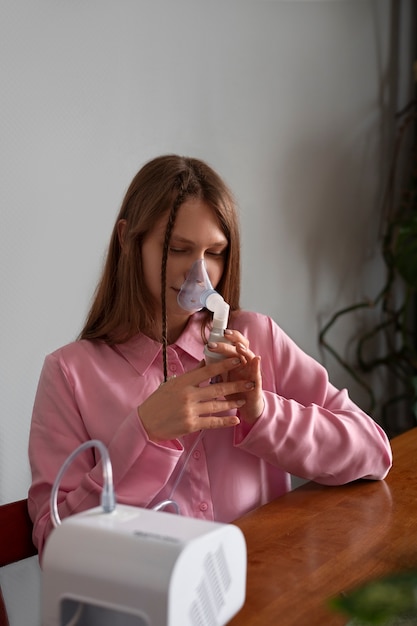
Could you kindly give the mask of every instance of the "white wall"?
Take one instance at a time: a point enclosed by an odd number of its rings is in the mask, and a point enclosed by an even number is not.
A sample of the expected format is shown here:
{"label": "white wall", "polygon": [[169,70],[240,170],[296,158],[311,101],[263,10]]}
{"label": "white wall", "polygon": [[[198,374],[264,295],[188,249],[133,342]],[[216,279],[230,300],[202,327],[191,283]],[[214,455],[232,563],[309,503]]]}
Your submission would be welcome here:
{"label": "white wall", "polygon": [[[379,268],[376,252],[383,128],[388,103],[389,0],[358,0],[287,2],[268,0],[189,1],[103,0],[2,0],[0,27],[2,104],[1,127],[1,328],[0,503],[26,496],[29,480],[27,442],[32,403],[44,354],[76,337],[86,313],[116,213],[131,177],[148,158],[171,151],[200,157],[210,162],[228,181],[240,202],[243,231],[243,306],[270,314],[307,352],[320,359],[317,341],[318,327],[337,307],[372,288]],[[328,367],[337,386],[352,384],[329,360]]]}
{"label": "white wall", "polygon": [[[2,0],[0,20],[0,80],[2,95],[0,123],[1,211],[0,249],[1,273],[0,350],[2,412],[0,416],[0,503],[26,497],[30,478],[27,456],[28,431],[36,385],[45,354],[76,337],[86,313],[116,213],[130,179],[144,162],[160,153],[175,152],[204,158],[225,176],[240,202],[243,230],[243,306],[270,314],[308,352],[321,360],[317,339],[319,327],[336,309],[361,295],[377,293],[381,266],[377,252],[378,216],[381,197],[380,179],[389,137],[386,124],[393,107],[389,92],[390,0],[289,1],[259,0],[176,0]],[[332,380],[339,386],[350,386],[357,402],[362,398],[347,376],[326,357]],[[18,574],[14,596],[12,626],[30,625],[29,616],[22,618]],[[349,329],[339,331],[341,346]]]}

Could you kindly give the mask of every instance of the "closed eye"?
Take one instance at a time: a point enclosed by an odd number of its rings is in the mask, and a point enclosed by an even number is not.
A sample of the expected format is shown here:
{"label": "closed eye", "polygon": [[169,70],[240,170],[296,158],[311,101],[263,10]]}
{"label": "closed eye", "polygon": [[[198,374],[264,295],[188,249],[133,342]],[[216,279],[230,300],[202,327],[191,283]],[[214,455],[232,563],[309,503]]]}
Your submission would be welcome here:
{"label": "closed eye", "polygon": [[226,250],[221,250],[223,251],[210,251],[206,252],[207,255],[215,257],[224,257]]}
{"label": "closed eye", "polygon": [[[225,249],[217,251],[217,250],[210,251],[206,251],[205,254],[206,255],[214,257],[223,257],[226,253],[226,247]],[[192,251],[189,251],[188,249],[172,247],[172,245],[169,249],[170,254],[187,254]]]}

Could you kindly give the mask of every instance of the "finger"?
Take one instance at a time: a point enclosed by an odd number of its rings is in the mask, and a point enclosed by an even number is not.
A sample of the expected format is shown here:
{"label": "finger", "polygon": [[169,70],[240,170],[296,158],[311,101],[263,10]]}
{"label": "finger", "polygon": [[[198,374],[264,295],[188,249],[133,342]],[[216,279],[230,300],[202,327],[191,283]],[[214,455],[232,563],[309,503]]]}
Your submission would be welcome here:
{"label": "finger", "polygon": [[[225,342],[220,343],[210,343],[207,345],[208,351],[213,353],[213,354],[221,357],[224,359],[228,359],[233,357],[237,355],[237,351],[235,345],[223,343]],[[238,355],[241,361],[240,365],[242,366],[246,365],[247,360],[243,353],[242,355]]]}
{"label": "finger", "polygon": [[235,346],[236,350],[239,356],[240,356],[246,360],[251,360],[255,357],[255,353],[250,350],[249,345],[244,344],[244,343],[239,342],[235,344]]}
{"label": "finger", "polygon": [[197,430],[205,430],[226,428],[238,425],[241,422],[238,416],[234,415],[219,417],[211,415],[210,416],[198,418],[196,421],[196,425],[198,426]]}
{"label": "finger", "polygon": [[230,411],[239,409],[243,407],[246,402],[245,398],[239,397],[235,398],[231,399],[231,398],[226,399],[224,398],[219,398],[211,399],[207,401],[199,403],[198,407],[198,411],[199,417],[205,418],[208,416],[212,416],[222,412]]}
{"label": "finger", "polygon": [[213,352],[221,355],[225,358],[230,358],[236,355],[236,348],[234,343],[222,342],[214,342],[210,341],[207,345],[208,352]]}
{"label": "finger", "polygon": [[253,358],[250,365],[251,367],[251,372],[252,376],[251,377],[254,382],[256,386],[258,386],[262,387],[262,382],[261,361],[261,357],[258,355]]}
{"label": "finger", "polygon": [[[214,363],[202,366],[199,366],[195,369],[183,375],[181,378],[191,385],[198,386],[203,382],[214,377],[228,372],[241,365],[241,358],[236,356],[231,358],[227,358]],[[180,378],[175,379],[180,381]]]}
{"label": "finger", "polygon": [[251,381],[240,379],[236,381],[223,381],[217,382],[208,386],[200,387],[197,392],[195,398],[198,401],[203,402],[207,402],[216,398],[230,396],[235,396],[249,391],[255,387],[255,384]]}
{"label": "finger", "polygon": [[249,346],[249,340],[243,335],[239,331],[232,329],[225,329],[224,333],[228,341],[229,341],[234,344],[239,343],[241,343],[247,346]]}

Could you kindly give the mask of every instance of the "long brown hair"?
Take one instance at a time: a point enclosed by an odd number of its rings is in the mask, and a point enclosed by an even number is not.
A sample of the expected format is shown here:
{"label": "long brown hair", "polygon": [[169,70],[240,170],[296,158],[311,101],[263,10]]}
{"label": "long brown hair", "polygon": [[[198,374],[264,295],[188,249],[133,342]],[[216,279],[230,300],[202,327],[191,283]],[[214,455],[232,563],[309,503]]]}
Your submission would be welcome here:
{"label": "long brown hair", "polygon": [[[143,166],[133,179],[126,193],[114,226],[104,267],[86,322],[79,336],[80,339],[100,339],[110,344],[126,342],[139,331],[146,333],[151,331],[154,319],[153,310],[154,305],[144,280],[141,253],[142,244],[147,235],[163,215],[169,215],[167,224],[161,273],[161,296],[165,297],[164,276],[170,236],[178,209],[184,201],[191,197],[201,198],[212,208],[227,239],[228,245],[224,271],[217,289],[229,304],[232,311],[239,309],[240,285],[240,235],[236,206],[232,195],[226,184],[213,169],[201,160],[173,155],[156,157]],[[126,221],[122,246],[119,238],[118,225],[120,220]]]}

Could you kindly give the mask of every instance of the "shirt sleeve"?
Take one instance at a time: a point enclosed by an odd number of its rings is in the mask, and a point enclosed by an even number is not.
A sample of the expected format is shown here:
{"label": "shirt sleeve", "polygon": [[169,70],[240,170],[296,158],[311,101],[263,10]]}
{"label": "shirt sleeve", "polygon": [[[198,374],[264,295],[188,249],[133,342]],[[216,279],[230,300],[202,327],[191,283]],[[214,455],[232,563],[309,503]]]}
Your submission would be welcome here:
{"label": "shirt sleeve", "polygon": [[360,478],[373,479],[384,479],[392,464],[392,453],[388,438],[382,428],[350,399],[346,390],[338,390],[329,381],[327,372],[324,367],[301,350],[270,318],[265,318],[262,332],[257,334],[250,348],[262,357],[262,371],[265,402],[264,411],[253,427],[242,426],[236,429],[235,444],[271,464],[297,476],[323,484],[332,485],[344,484]]}
{"label": "shirt sleeve", "polygon": [[[29,456],[32,473],[32,483],[29,490],[28,499],[29,512],[34,523],[33,539],[41,557],[45,541],[52,529],[49,501],[53,484],[61,467],[69,455],[87,440],[99,438],[87,425],[78,405],[70,376],[61,359],[54,354],[46,357],[39,382],[34,404],[29,442]],[[135,504],[145,506],[152,500],[168,479],[183,451],[172,442],[165,446],[153,443],[148,438],[139,419],[135,408],[124,418],[106,443],[112,464],[114,486],[116,491],[119,484],[123,483],[125,493],[130,480],[135,486]],[[103,484],[101,459],[96,449],[90,448],[77,455],[62,477],[58,493],[58,510],[61,518],[98,505]],[[98,415],[93,418],[99,420],[107,417]],[[140,483],[140,494],[136,492]]]}

